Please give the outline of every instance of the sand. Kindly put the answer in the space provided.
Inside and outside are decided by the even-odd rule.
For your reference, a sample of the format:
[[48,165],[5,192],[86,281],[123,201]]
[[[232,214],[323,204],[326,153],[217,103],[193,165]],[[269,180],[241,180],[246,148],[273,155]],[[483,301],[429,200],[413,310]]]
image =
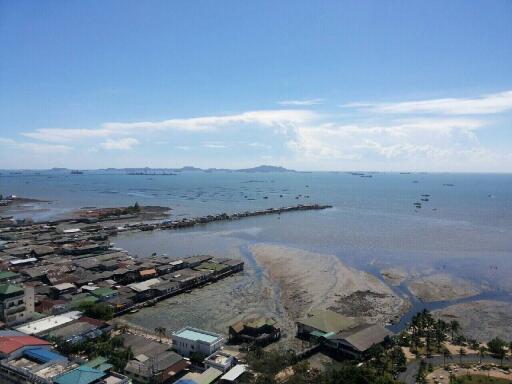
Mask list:
[[419,299],[426,302],[455,300],[478,295],[481,291],[471,283],[462,279],[454,277],[448,274],[440,273],[414,279],[408,284],[408,288],[412,294],[416,296]]
[[509,302],[489,300],[479,300],[470,302],[452,305],[442,309],[434,311],[433,314],[436,318],[441,318],[446,321],[457,320],[461,325],[463,333],[470,338],[474,338],[482,342],[486,342],[495,337],[499,337],[505,340],[509,340],[512,333],[512,304]]
[[258,264],[263,267],[270,281],[276,285],[285,310],[289,318],[294,321],[302,317],[313,308],[331,309],[343,314],[360,318],[365,321],[372,322],[387,323],[407,310],[409,303],[404,299],[398,296],[383,282],[369,273],[351,268],[342,263],[336,256],[316,253],[288,247],[264,244],[257,244],[250,248]]

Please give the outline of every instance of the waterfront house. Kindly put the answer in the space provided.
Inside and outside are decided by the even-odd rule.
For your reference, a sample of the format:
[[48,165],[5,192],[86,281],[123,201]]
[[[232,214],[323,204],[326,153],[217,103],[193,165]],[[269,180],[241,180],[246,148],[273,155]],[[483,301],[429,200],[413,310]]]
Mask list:
[[233,342],[246,342],[251,344],[255,344],[260,346],[264,346],[279,339],[281,335],[280,328],[276,327],[276,322],[274,319],[265,317],[252,317],[236,322],[229,327],[229,339]]
[[193,353],[199,353],[208,356],[212,354],[221,348],[224,340],[221,335],[211,332],[190,327],[186,327],[172,334],[173,348],[177,350],[177,352],[184,356],[188,357]]
[[305,317],[297,321],[298,330],[297,331],[299,337],[308,338],[311,336],[318,337],[327,334],[336,334],[344,330],[354,327],[356,323],[354,319],[342,315],[330,310],[314,309],[308,313]]

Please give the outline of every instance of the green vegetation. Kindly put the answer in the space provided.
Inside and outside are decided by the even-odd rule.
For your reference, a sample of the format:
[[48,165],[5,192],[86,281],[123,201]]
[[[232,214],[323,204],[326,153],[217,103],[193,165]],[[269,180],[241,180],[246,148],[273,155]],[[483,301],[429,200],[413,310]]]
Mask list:
[[133,356],[131,349],[123,348],[123,340],[122,336],[111,337],[107,334],[97,338],[73,343],[63,341],[61,338],[55,338],[50,340],[56,344],[56,349],[64,355],[76,354],[74,355],[86,355],[88,359],[92,359],[101,356],[108,358],[108,360],[114,367],[115,371],[122,372],[127,363]]
[[275,375],[291,366],[293,371],[290,370],[290,377],[286,382],[292,384],[333,384],[337,383],[352,384],[397,384],[390,373],[386,370],[388,366],[397,365],[396,363],[390,364],[385,363],[388,357],[393,356],[402,364],[401,359],[402,356],[397,356],[396,350],[392,349],[393,352],[389,354],[384,349],[380,350],[376,349],[373,353],[374,356],[378,356],[379,363],[374,366],[373,364],[363,367],[359,367],[350,362],[338,363],[326,365],[323,371],[311,369],[307,361],[299,361],[296,355],[292,351],[277,350],[265,352],[260,349],[248,352],[247,360],[252,370],[258,374],[254,375],[248,375],[244,378],[243,383],[250,384],[268,384],[276,382]]
[[114,314],[113,308],[109,305],[105,303],[82,302],[79,306],[79,310],[83,312],[86,316],[106,321],[112,319]]

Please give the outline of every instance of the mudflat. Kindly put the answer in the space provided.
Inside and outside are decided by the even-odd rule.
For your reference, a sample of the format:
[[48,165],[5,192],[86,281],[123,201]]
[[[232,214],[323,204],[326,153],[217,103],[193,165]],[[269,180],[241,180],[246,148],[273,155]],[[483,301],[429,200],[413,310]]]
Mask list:
[[333,255],[314,253],[299,249],[282,246],[263,244],[252,245],[251,250],[258,264],[263,267],[271,282],[278,287],[281,300],[286,312],[292,321],[300,318],[313,308],[328,308],[349,316],[356,316],[366,321],[386,323],[405,312],[409,307],[409,303],[406,299],[399,297],[383,282],[371,274],[347,266],[339,259]]
[[433,314],[436,318],[440,318],[447,321],[456,320],[461,324],[462,330],[465,335],[483,342],[486,342],[495,337],[499,337],[505,340],[509,340],[512,333],[512,305],[508,302],[492,300],[480,300],[471,302],[455,304],[439,310],[434,311]]
[[426,302],[455,300],[465,298],[477,295],[481,292],[479,288],[467,281],[444,273],[440,273],[413,279],[408,285],[409,290],[419,299]]

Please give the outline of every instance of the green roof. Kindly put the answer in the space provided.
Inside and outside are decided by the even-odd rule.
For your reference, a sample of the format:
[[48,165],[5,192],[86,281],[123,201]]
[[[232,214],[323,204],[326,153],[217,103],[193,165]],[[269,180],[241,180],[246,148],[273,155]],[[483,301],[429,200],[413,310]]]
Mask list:
[[0,287],[0,294],[3,295],[7,295],[16,293],[20,293],[24,292],[24,289],[20,286],[12,284],[1,284]]
[[113,366],[114,365],[109,364],[107,359],[104,357],[100,356],[91,360],[85,364],[86,366],[102,371],[106,371],[110,370]]
[[0,280],[5,280],[11,278],[13,278],[19,276],[17,273],[10,271],[0,271]]
[[109,288],[99,288],[92,291],[91,294],[97,297],[111,296],[112,295],[117,293],[118,292]]

